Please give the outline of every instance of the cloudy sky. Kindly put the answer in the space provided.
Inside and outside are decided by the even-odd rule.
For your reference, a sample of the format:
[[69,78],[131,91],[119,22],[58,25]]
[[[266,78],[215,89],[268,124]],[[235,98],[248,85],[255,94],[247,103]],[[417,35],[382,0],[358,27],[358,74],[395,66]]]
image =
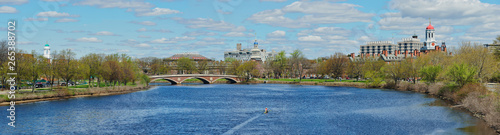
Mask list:
[[[243,47],[251,47],[256,37],[261,49],[291,52],[296,49],[302,50],[308,58],[327,56],[337,52],[348,53],[359,52],[359,46],[368,41],[398,41],[416,34],[422,39],[430,18],[436,30],[436,41],[446,41],[448,46],[456,46],[463,41],[490,43],[500,32],[500,0],[368,0],[330,0],[320,1],[306,0],[302,1],[278,0],[122,0],[0,0],[0,17],[4,25],[0,25],[0,31],[6,32],[7,20],[17,20],[17,36],[18,48],[29,51],[35,50],[41,53],[46,42],[50,44],[52,50],[73,49],[78,57],[90,53],[126,53],[135,57],[145,57],[149,56],[168,57],[176,53],[192,52],[201,54],[210,58],[223,59],[223,52],[236,49],[236,43],[242,43]],[[0,40],[6,40],[4,35]]]

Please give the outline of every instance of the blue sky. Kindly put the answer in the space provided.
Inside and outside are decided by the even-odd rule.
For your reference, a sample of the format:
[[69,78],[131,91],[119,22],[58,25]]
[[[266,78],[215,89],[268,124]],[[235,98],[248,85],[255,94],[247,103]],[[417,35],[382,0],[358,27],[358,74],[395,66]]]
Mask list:
[[[52,50],[72,49],[77,53],[77,57],[90,53],[126,53],[134,57],[168,57],[176,53],[190,52],[199,53],[210,58],[223,59],[223,52],[236,49],[236,43],[242,43],[244,47],[252,45],[254,39],[257,38],[261,49],[291,52],[296,49],[302,50],[308,58],[328,56],[336,52],[349,53],[359,53],[359,46],[369,41],[399,41],[416,33],[422,39],[430,17],[436,30],[436,41],[446,41],[448,47],[458,47],[462,41],[470,41],[480,43],[490,43],[500,32],[500,0],[372,0],[368,1],[350,0],[302,1],[280,0],[125,0],[0,0],[0,18],[5,22],[12,19],[17,21],[18,48],[29,51],[35,50],[41,53],[46,42],[50,44]],[[0,31],[6,31],[6,22],[4,27],[0,25]],[[7,37],[0,37],[4,41]]]

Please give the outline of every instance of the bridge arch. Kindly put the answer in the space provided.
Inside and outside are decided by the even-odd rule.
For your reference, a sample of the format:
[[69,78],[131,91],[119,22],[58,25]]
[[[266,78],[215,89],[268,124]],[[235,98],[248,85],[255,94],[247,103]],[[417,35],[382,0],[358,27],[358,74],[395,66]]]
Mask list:
[[237,80],[233,79],[234,78],[224,77],[220,77],[222,78],[218,78],[213,81],[214,82],[215,82],[220,79],[225,79],[229,81],[231,83],[237,83]]
[[210,84],[210,81],[202,77],[190,77],[186,78],[179,82],[181,83],[188,79],[190,79],[194,78],[200,80],[205,84]]
[[179,83],[177,82],[176,81],[169,78],[157,78],[152,80],[149,82],[153,82],[157,80],[161,80],[161,79],[169,81],[172,85],[175,85]]

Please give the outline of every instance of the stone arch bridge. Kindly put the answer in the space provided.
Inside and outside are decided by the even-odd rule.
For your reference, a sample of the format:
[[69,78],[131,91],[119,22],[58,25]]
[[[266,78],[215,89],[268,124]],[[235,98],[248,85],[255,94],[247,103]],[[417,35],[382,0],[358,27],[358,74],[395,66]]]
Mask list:
[[185,80],[193,78],[201,80],[204,84],[211,84],[220,79],[224,79],[229,80],[230,83],[237,83],[241,81],[236,75],[222,75],[204,74],[178,74],[174,75],[157,75],[149,76],[152,82],[156,80],[163,79],[168,81],[173,85],[177,84],[181,84]]

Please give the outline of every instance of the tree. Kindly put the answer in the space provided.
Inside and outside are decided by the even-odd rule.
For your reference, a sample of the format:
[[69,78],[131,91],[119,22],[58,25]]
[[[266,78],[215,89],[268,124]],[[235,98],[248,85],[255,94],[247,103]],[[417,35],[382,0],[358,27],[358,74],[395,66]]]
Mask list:
[[363,61],[359,60],[355,61],[348,62],[347,71],[349,76],[353,77],[351,78],[356,78],[356,81],[360,81],[358,79],[362,76],[363,70],[362,71],[363,67]]
[[431,66],[426,66],[419,70],[420,75],[422,78],[424,80],[430,83],[435,83],[437,79],[438,76],[442,70],[442,67],[437,65],[429,65]]
[[207,71],[209,69],[208,64],[208,60],[200,60],[199,62],[198,60],[197,66],[198,64],[197,69],[200,74],[204,74],[206,70]]
[[304,57],[303,53],[299,50],[297,49],[295,50],[291,53],[290,54],[289,63],[291,71],[291,75],[292,77],[296,77],[298,76],[300,77],[299,71],[301,62]]
[[[3,85],[5,85],[8,78],[8,77],[7,73],[9,72],[8,65],[8,60],[7,58],[9,50],[8,52],[8,49],[7,42],[5,39],[4,41],[0,41],[0,83]],[[6,89],[7,89],[7,87],[3,87]]]
[[177,60],[177,68],[183,73],[185,73],[192,74],[192,73],[197,71],[196,64],[195,62],[190,59],[186,57],[182,57]]
[[286,56],[284,55],[286,54],[285,51],[281,51],[271,60],[271,64],[270,62],[275,77],[278,78],[284,77],[283,76],[287,69],[288,65],[288,60]]
[[454,61],[464,62],[473,67],[476,69],[477,73],[475,78],[477,78],[479,82],[483,82],[489,80],[487,79],[491,78],[494,73],[496,69],[496,63],[497,63],[494,57],[495,57],[488,49],[477,43],[473,44],[469,42],[462,42],[462,45],[458,51]]
[[390,80],[394,81],[394,85],[395,87],[398,83],[398,82],[400,79],[408,77],[407,74],[407,72],[405,72],[406,68],[404,65],[407,64],[409,64],[405,62],[407,61],[402,61],[398,62],[394,62],[389,64],[387,64],[382,68],[383,73],[384,72],[387,79],[392,79]]
[[450,66],[446,73],[446,75],[449,79],[449,80],[457,83],[459,87],[461,87],[468,83],[474,82],[477,80],[474,78],[477,74],[477,70],[473,67],[471,67],[464,63],[458,64],[454,63],[454,64]]
[[101,54],[91,53],[84,56],[80,59],[82,64],[88,66],[87,70],[83,71],[82,71],[85,77],[88,77],[88,80],[89,88],[93,86],[93,78],[96,78],[99,74],[100,69],[101,71],[102,59],[104,58],[102,58],[104,54]]
[[229,62],[228,74],[235,75],[239,75],[238,68],[242,63],[241,61],[237,60],[230,60],[226,62]]
[[253,76],[257,76],[259,75],[259,71],[256,69],[257,65],[258,64],[254,61],[247,61],[245,62],[239,66],[237,70],[239,74],[239,76],[241,76],[246,80],[244,81],[249,81],[249,79]]
[[79,69],[80,63],[74,58],[76,54],[69,49],[68,49],[60,52],[60,53],[58,56],[56,65],[57,69],[56,72],[61,79],[62,79],[66,82],[66,86],[69,87],[69,81],[73,79],[77,76],[78,73],[80,73]]
[[329,74],[336,79],[339,77],[343,77],[341,76],[346,72],[345,68],[346,70],[348,59],[345,55],[341,54],[343,53],[338,53],[338,52],[328,58],[326,62],[328,71]]

